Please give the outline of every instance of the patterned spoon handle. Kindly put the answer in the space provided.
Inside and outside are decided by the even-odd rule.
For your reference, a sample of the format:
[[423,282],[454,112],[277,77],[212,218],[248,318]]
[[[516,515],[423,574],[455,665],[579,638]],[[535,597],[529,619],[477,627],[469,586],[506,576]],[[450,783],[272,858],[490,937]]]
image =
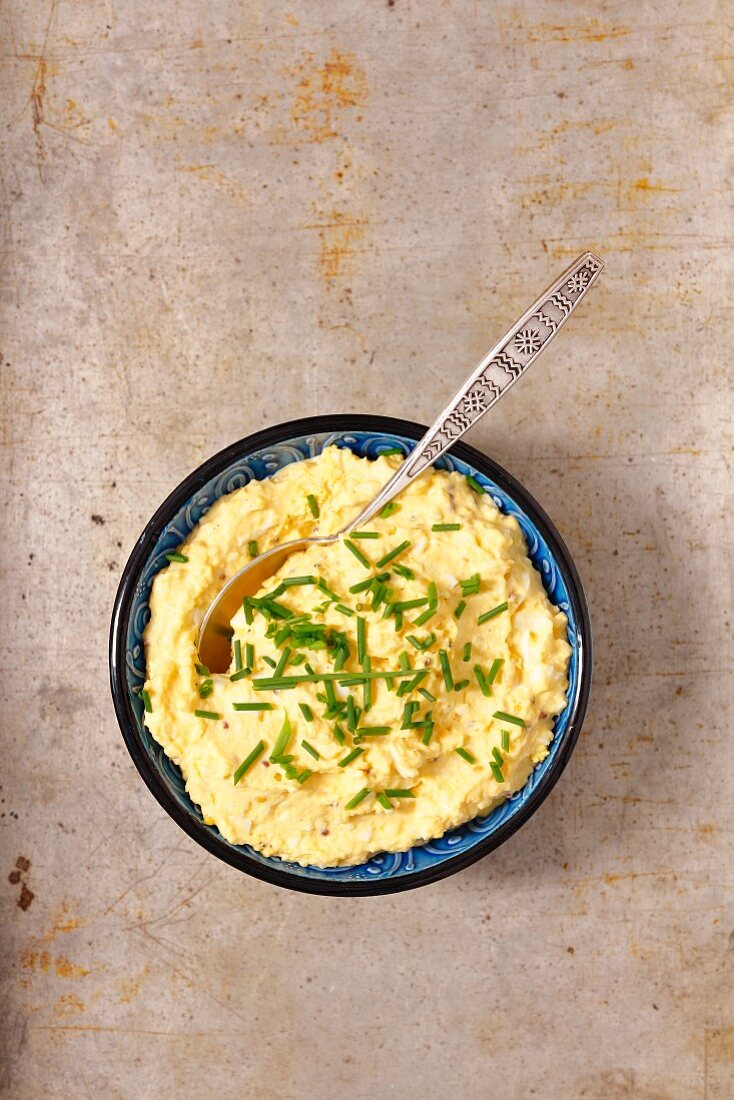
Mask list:
[[604,262],[591,252],[584,252],[554,281],[513,326],[491,349],[442,412],[396,473],[386,484],[375,499],[347,526],[350,531],[364,523],[443,453],[492,407],[548,346],[553,338],[589,290],[604,267]]

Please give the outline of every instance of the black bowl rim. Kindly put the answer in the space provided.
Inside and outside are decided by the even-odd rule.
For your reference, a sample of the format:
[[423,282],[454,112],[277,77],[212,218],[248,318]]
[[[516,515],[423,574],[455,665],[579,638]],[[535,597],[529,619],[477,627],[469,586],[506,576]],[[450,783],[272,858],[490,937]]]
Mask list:
[[423,425],[399,418],[346,413],[311,416],[274,425],[238,440],[207,459],[172,491],[145,526],[123,570],[113,608],[109,644],[110,685],[115,711],[122,735],[136,769],[159,804],[190,837],[215,856],[244,873],[277,886],[311,894],[344,897],[382,895],[413,889],[441,880],[471,865],[504,843],[537,811],[558,781],[578,741],[590,694],[592,665],[591,626],[585,594],[573,560],[554,524],[534,498],[512,475],[492,459],[463,442],[454,443],[449,452],[493,480],[520,506],[542,533],[563,573],[576,618],[579,641],[578,688],[563,742],[544,776],[523,807],[490,835],[466,851],[435,865],[400,877],[360,882],[317,880],[256,862],[248,855],[208,832],[205,827],[181,808],[153,770],[140,743],[125,676],[126,637],[130,611],[140,573],[161,532],[184,503],[240,456],[275,445],[291,437],[323,432],[376,431],[420,440],[427,429]]

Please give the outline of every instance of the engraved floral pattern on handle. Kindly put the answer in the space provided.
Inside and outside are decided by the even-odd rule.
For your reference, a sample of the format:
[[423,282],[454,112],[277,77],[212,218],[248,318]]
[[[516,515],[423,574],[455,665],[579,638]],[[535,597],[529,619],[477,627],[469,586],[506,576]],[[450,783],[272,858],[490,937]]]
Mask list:
[[603,261],[588,251],[578,257],[538,299],[483,359],[473,374],[436,420],[423,445],[419,444],[409,461],[410,468],[405,470],[406,480],[410,480],[436,459],[474,424],[524,372],[546,347],[594,283],[604,266]]

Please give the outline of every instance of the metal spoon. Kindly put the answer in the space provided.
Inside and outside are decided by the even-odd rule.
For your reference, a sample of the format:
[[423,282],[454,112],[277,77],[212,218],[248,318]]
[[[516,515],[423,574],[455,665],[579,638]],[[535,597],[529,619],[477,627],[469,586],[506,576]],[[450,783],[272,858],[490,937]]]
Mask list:
[[253,559],[230,579],[211,603],[202,621],[198,641],[199,659],[213,672],[224,672],[229,668],[231,657],[231,619],[242,604],[243,596],[254,594],[270,576],[276,572],[290,555],[313,545],[326,545],[335,542],[366,522],[399,493],[467,431],[510,387],[545,349],[590,288],[604,267],[604,262],[591,252],[585,252],[576,259],[544,292],[501,339],[489,351],[396,472],[375,497],[344,528],[333,534],[301,538],[271,548]]

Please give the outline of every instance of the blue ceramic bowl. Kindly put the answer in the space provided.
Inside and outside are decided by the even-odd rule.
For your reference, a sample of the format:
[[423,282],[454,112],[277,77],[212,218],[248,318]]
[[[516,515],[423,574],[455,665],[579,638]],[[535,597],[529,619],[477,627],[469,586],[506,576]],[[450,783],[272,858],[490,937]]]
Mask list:
[[532,815],[559,779],[577,740],[587,705],[591,676],[591,637],[588,613],[581,583],[567,549],[547,516],[522,486],[503,469],[474,449],[458,442],[436,465],[476,477],[502,511],[516,517],[524,533],[530,554],[550,598],[568,616],[568,640],[572,647],[568,704],[557,720],[549,756],[535,768],[525,786],[495,810],[445,834],[442,838],[401,853],[379,855],[358,866],[331,869],[305,868],[274,858],[266,858],[250,846],[229,844],[214,826],[204,824],[200,809],[188,798],[180,772],[146,730],[139,692],[145,680],[145,658],[142,635],[150,614],[148,604],[153,578],[167,563],[165,554],[180,545],[215,500],[255,479],[264,479],[288,464],[319,454],[329,444],[347,447],[359,455],[374,459],[382,449],[399,445],[407,455],[426,430],[422,425],[396,419],[358,415],[336,415],[309,418],[277,425],[239,441],[208,460],[177,487],[145,527],[124,570],[114,606],[110,639],[110,671],[113,700],[123,737],[137,769],[155,797],[174,820],[203,847],[238,869],[273,884],[311,893],[350,896],[395,892],[434,882],[470,865],[506,840]]

